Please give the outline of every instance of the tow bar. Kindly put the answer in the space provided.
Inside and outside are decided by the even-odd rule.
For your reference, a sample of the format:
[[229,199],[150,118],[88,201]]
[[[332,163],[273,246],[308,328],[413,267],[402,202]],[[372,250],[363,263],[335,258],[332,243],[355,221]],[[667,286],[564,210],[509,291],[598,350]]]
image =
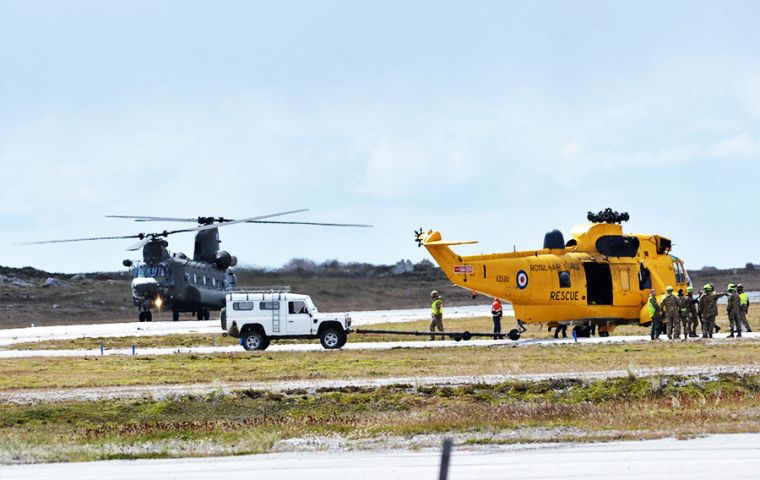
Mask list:
[[456,341],[469,340],[476,337],[492,338],[501,339],[508,338],[514,341],[519,340],[520,336],[518,329],[512,329],[508,334],[500,334],[494,335],[493,333],[475,332],[463,331],[465,332],[430,332],[410,331],[388,330],[356,329],[351,331],[357,334],[396,335],[419,336],[446,336]]

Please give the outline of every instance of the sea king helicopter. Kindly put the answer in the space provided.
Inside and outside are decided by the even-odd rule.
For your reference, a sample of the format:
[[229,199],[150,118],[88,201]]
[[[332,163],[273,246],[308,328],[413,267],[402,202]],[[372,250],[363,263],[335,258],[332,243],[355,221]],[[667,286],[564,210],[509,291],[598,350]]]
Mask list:
[[[27,242],[26,245],[122,239],[139,239],[127,251],[142,250],[143,261],[134,262],[126,258],[122,264],[132,270],[131,292],[134,305],[138,308],[139,322],[152,321],[152,310],[171,309],[174,322],[178,320],[181,312],[191,312],[200,320],[210,320],[210,310],[219,310],[225,305],[225,294],[236,286],[236,277],[232,269],[237,263],[237,257],[219,248],[220,244],[218,228],[244,223],[301,225],[341,227],[371,227],[371,225],[267,220],[271,218],[307,211],[305,208],[236,220],[219,217],[180,218],[170,217],[108,215],[107,218],[131,219],[137,222],[196,222],[199,226],[154,233],[141,233],[133,235],[97,237]],[[169,253],[166,236],[188,232],[196,232],[192,259],[181,252]]]
[[621,223],[630,219],[628,213],[618,213],[608,208],[597,213],[587,212],[588,223],[575,226],[572,231],[572,238],[565,242],[562,233],[556,229],[546,233],[542,249],[525,251],[462,256],[452,251],[451,246],[478,243],[474,241],[444,241],[438,231],[415,231],[415,242],[427,249],[449,279],[457,286],[492,297],[509,300],[512,304],[519,327],[509,332],[509,339],[518,340],[527,323],[544,323],[551,327],[571,324],[578,336],[588,336],[595,327],[601,336],[607,336],[620,324],[638,324],[645,326],[651,323],[646,304],[652,287],[661,301],[667,285],[684,290],[691,283],[682,260],[671,254],[672,240],[659,235],[624,234]]

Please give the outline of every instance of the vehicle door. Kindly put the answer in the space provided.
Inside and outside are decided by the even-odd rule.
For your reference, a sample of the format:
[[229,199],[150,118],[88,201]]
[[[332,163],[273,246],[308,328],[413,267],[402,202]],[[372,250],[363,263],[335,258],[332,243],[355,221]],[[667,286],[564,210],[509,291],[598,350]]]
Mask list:
[[287,303],[287,335],[307,335],[312,333],[312,318],[309,312],[305,301],[301,300],[289,300]]

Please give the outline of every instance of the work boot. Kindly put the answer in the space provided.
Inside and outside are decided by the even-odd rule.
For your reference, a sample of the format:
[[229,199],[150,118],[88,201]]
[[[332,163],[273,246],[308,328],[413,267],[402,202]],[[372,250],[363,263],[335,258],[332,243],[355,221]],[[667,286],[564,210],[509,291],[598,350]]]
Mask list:
[[733,330],[730,334],[730,335],[727,336],[727,338],[734,338],[735,336]]
[[716,324],[714,328],[714,332],[717,333],[719,333],[721,329],[721,327],[720,327]]
[[742,336],[742,335],[741,331],[739,331],[736,336],[739,338],[743,337]]

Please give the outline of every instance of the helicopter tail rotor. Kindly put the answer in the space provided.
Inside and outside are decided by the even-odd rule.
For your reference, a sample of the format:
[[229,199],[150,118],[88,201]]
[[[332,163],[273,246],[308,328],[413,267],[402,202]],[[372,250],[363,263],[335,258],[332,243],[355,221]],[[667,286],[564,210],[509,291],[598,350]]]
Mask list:
[[415,230],[414,233],[418,248],[422,246],[423,240],[422,241],[422,236],[424,232],[422,227],[420,227],[419,230]]

